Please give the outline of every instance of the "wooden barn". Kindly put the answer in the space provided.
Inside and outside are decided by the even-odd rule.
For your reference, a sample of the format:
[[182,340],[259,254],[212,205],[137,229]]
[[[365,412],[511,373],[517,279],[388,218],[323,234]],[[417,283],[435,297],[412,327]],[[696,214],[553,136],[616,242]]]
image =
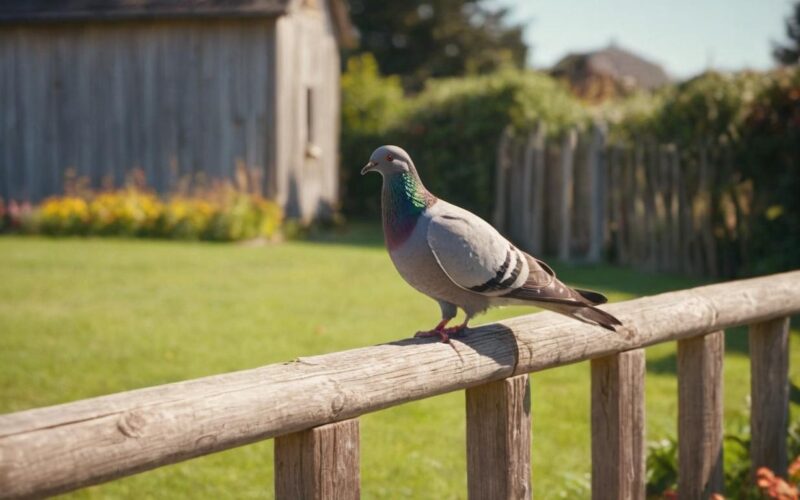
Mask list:
[[107,183],[122,184],[127,174],[137,169],[145,173],[147,184],[164,193],[184,179],[232,178],[240,165],[246,167],[266,195],[283,203],[289,215],[310,218],[328,211],[337,201],[338,162],[340,46],[353,44],[354,38],[344,0],[6,0],[0,7],[0,197],[34,201],[63,190],[65,172],[71,170],[97,187]]

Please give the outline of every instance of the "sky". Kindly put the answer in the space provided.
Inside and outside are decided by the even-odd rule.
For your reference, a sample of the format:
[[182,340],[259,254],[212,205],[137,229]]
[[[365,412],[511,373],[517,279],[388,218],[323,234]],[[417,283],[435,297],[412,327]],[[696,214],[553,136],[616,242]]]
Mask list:
[[532,49],[528,63],[535,68],[548,68],[569,52],[580,52],[604,47],[613,41],[617,46],[628,49],[662,65],[670,76],[682,79],[706,70],[768,69],[774,65],[771,55],[772,41],[786,41],[784,20],[792,11],[792,0],[496,0],[492,3],[511,8],[509,20],[526,25],[525,40]]

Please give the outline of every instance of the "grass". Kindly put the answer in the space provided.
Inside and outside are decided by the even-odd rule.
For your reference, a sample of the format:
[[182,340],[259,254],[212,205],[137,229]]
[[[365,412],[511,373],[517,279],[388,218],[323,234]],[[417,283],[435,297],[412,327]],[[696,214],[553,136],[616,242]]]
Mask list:
[[[315,241],[256,247],[237,245],[102,239],[0,238],[0,412],[14,411],[289,360],[295,358],[394,340],[436,323],[439,307],[404,284],[393,268],[373,228],[357,228],[349,233]],[[466,498],[463,391],[391,408],[362,418],[362,490],[364,498]],[[534,495],[541,498],[556,498],[567,488],[574,488],[568,497],[583,496],[589,465],[589,364],[581,363],[532,375]],[[268,441],[204,457],[74,493],[75,498],[272,498],[272,443]],[[565,282],[606,292],[613,301],[696,285],[697,281],[673,276],[651,275],[604,266],[572,268],[556,266]],[[656,439],[676,433],[675,345],[665,344],[648,349],[647,408],[647,438]],[[749,381],[746,334],[729,332],[725,365],[725,398],[727,422],[741,422],[746,416]],[[790,372],[795,385],[800,379],[800,350],[794,330]],[[523,307],[493,310],[478,322],[486,322],[531,311]]]

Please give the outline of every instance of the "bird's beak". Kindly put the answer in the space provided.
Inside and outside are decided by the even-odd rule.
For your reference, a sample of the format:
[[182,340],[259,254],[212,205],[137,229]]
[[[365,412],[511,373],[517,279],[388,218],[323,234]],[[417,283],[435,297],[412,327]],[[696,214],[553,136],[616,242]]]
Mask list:
[[369,161],[361,170],[361,175],[363,175],[370,171],[371,171],[377,166],[377,162]]

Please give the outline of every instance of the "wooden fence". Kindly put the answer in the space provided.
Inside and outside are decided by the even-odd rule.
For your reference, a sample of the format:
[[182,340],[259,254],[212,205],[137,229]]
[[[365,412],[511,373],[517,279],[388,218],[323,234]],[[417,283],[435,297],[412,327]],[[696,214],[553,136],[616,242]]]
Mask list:
[[[541,124],[530,133],[520,134],[507,127],[498,146],[494,224],[523,248],[539,255],[554,255],[563,260],[596,262],[606,260],[647,270],[675,272],[714,277],[736,275],[736,264],[733,253],[739,252],[748,212],[747,188],[724,182],[724,172],[730,167],[731,155],[727,145],[703,141],[694,148],[680,151],[674,144],[660,144],[652,140],[643,140],[631,145],[608,141],[605,126],[598,124],[588,131],[567,130],[559,139],[547,138],[546,126]],[[732,242],[733,249],[721,249],[721,241]]]
[[411,339],[236,372],[0,416],[0,498],[36,497],[64,492],[263,439],[275,438],[275,492],[277,498],[359,498],[359,415],[404,403],[466,388],[468,492],[470,498],[529,498],[531,494],[530,463],[531,433],[528,373],[591,359],[592,485],[593,499],[645,498],[644,410],[645,347],[669,341],[678,341],[679,423],[679,494],[682,499],[708,498],[708,492],[722,491],[722,367],[725,328],[749,324],[752,380],[751,455],[754,464],[785,474],[788,403],[788,316],[800,312],[800,270],[764,277],[706,286],[618,303],[606,307],[626,325],[620,332],[610,332],[547,312],[524,316],[474,329],[448,347],[431,339]]

